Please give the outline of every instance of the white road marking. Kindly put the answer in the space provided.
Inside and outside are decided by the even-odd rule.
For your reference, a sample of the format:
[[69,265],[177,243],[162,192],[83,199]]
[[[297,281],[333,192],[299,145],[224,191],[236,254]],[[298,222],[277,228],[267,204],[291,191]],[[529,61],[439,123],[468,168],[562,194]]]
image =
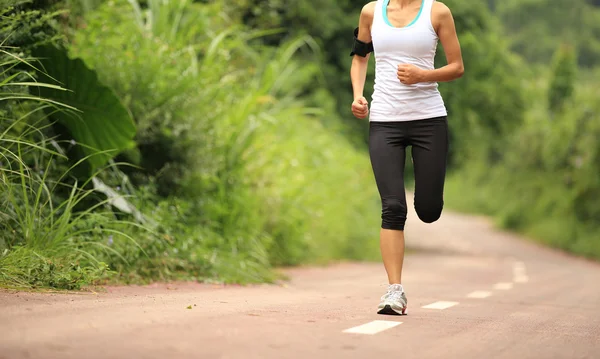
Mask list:
[[360,334],[373,335],[383,331],[394,327],[402,324],[402,322],[390,321],[377,320],[358,326],[344,330],[343,333],[349,333]]
[[518,275],[520,276],[515,276],[514,281],[517,283],[527,283],[529,281],[529,277],[525,275]]
[[513,264],[513,268],[518,269],[524,270],[525,268],[525,264],[522,262],[518,261],[514,263]]
[[487,291],[475,291],[467,295],[468,298],[473,298],[482,299],[490,297],[492,294],[491,292]]
[[422,308],[427,309],[436,309],[441,310],[449,308],[459,304],[458,302],[440,301],[424,306],[422,306]]
[[498,283],[494,285],[494,289],[499,290],[508,290],[513,288],[513,283],[511,282],[504,282],[502,283]]
[[516,269],[513,272],[514,276],[525,275],[525,271],[524,270],[520,270]]
[[526,269],[524,263],[522,262],[515,262],[513,265],[513,270],[514,282],[517,283],[524,283],[528,282],[529,279],[526,273]]

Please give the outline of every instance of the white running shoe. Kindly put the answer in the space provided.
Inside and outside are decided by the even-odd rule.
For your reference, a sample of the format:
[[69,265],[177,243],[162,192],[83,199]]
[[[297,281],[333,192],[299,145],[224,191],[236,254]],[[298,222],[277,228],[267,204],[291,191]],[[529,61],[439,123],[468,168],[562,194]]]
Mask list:
[[386,294],[381,297],[381,301],[378,307],[378,314],[399,315],[405,315],[407,308],[407,299],[404,291],[402,285],[398,284],[394,284],[389,286]]

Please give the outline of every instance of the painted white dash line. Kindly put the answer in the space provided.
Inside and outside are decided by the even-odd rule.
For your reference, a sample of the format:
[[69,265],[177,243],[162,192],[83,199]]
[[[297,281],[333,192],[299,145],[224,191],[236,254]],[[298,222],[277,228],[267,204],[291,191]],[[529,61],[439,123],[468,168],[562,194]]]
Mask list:
[[515,262],[513,265],[513,269],[516,271],[524,271],[525,269],[525,264],[522,262]]
[[499,290],[508,290],[513,288],[513,283],[511,282],[501,282],[503,283],[498,283],[494,285],[494,289]]
[[514,282],[517,283],[527,283],[529,280],[528,275],[527,277],[525,265],[523,262],[515,262],[513,265],[513,272]]
[[358,326],[344,330],[343,333],[363,334],[368,335],[373,335],[388,329],[390,329],[399,325],[403,322],[390,321],[376,320],[371,322]]
[[468,294],[467,297],[470,298],[482,299],[490,297],[492,294],[492,292],[488,291],[475,291]]
[[525,269],[523,268],[515,267],[514,269],[513,267],[513,272],[515,276],[522,275],[526,274],[525,273]]
[[428,305],[422,306],[422,308],[427,309],[434,309],[443,310],[454,306],[459,304],[458,302],[440,301],[436,302],[435,302]]
[[529,277],[526,275],[517,275],[519,276],[515,276],[514,281],[517,283],[527,283],[529,281]]

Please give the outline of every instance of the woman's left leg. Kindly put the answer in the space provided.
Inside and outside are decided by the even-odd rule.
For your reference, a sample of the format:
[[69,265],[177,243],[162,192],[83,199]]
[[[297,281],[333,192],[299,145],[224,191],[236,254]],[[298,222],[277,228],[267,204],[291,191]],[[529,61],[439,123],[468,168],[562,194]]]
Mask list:
[[446,116],[432,119],[416,121],[412,127],[409,139],[412,149],[415,182],[414,205],[416,213],[421,220],[426,223],[433,223],[439,219],[443,209],[444,201],[443,197],[448,153],[448,125]]

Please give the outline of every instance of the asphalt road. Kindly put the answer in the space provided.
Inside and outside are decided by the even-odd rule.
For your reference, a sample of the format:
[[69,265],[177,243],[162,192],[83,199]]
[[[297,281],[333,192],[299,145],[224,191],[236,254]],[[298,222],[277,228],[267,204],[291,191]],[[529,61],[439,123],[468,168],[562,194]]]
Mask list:
[[44,294],[0,292],[0,359],[27,358],[390,358],[508,358],[513,359],[600,358],[600,265],[556,252],[494,229],[486,219],[446,212],[439,222],[429,225],[420,223],[411,212],[406,232],[408,246],[420,249],[405,259],[404,284],[408,299],[408,316],[384,316],[376,314],[379,297],[386,291],[385,274],[382,264],[343,263],[321,268],[298,268],[287,271],[292,280],[284,285],[246,287],[187,284],[108,288],[106,293],[64,294]]

